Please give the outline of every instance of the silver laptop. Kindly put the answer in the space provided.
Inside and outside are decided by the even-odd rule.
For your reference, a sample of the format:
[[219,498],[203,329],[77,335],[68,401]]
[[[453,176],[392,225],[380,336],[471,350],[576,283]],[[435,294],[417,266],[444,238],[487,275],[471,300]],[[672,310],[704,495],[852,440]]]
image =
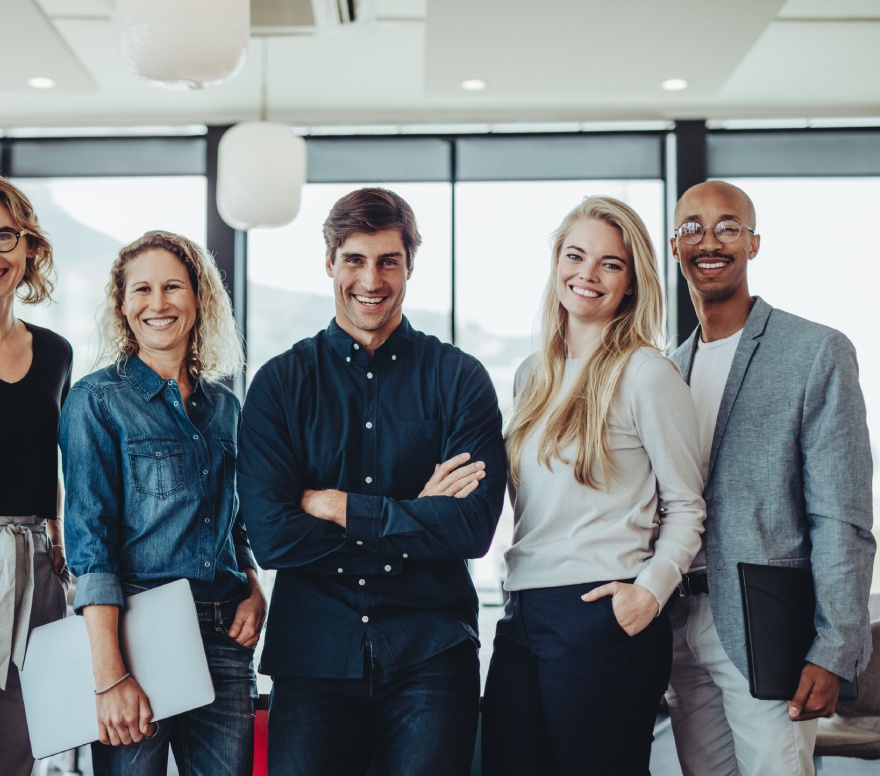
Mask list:
[[[190,587],[186,580],[179,580],[127,598],[121,620],[120,641],[127,668],[146,692],[156,721],[211,703],[215,698]],[[32,750],[35,758],[42,758],[97,740],[98,734],[90,644],[83,616],[72,616],[34,629],[30,634],[23,669],[20,676]]]

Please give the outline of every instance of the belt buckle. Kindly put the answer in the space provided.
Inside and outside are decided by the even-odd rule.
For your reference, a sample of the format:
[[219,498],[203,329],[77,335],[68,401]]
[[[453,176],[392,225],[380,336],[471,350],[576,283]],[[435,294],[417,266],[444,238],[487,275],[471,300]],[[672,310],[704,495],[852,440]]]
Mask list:
[[678,597],[682,598],[691,596],[691,593],[689,579],[689,574],[683,574],[681,580],[677,587],[678,591]]

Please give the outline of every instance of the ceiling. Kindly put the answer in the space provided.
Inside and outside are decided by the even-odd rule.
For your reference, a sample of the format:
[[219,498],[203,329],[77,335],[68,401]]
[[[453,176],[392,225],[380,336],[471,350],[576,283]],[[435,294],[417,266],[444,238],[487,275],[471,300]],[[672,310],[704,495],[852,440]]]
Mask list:
[[[414,131],[467,125],[500,130],[549,123],[577,128],[584,122],[661,121],[686,118],[729,119],[877,119],[880,115],[880,0],[539,0],[359,0],[361,19],[352,24],[329,24],[326,0],[252,0],[252,40],[244,69],[225,84],[200,91],[174,91],[151,85],[124,68],[117,51],[113,0],[3,0],[4,45],[0,81],[0,132],[12,134],[37,128],[173,127],[233,123],[260,117],[262,51],[265,46],[268,117],[309,131]],[[662,80],[683,77],[690,87],[677,93],[662,90]],[[461,81],[480,78],[489,84],[482,92],[464,92]],[[35,75],[55,80],[54,89],[40,90],[27,85]]]

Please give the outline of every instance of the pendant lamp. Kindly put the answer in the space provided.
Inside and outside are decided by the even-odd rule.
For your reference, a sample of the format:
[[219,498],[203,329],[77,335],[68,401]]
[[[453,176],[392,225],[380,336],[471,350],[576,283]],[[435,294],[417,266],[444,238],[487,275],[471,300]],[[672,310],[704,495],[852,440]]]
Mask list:
[[131,70],[156,84],[181,89],[199,89],[220,84],[237,74],[244,64],[250,35],[250,0],[116,0],[117,24],[121,58]]
[[300,210],[302,185],[306,182],[307,164],[306,142],[294,134],[289,126],[267,121],[267,52],[265,38],[262,42],[261,97],[261,120],[237,124],[225,132],[218,145],[217,206],[221,218],[230,226],[241,231],[256,227],[278,227],[291,223]]

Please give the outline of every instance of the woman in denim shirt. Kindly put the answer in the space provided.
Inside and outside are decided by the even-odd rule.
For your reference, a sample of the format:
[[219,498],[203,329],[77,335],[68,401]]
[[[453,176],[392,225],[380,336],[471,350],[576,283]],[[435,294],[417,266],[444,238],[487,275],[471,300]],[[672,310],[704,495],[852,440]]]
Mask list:
[[[138,776],[166,774],[169,742],[182,773],[244,775],[252,772],[253,736],[253,701],[256,695],[253,655],[266,610],[235,491],[235,459],[240,406],[234,394],[214,380],[239,371],[243,357],[228,298],[214,261],[190,239],[156,230],[122,249],[112,268],[101,328],[103,355],[116,362],[80,380],[71,390],[61,417],[60,437],[66,481],[66,533],[70,563],[77,579],[74,609],[84,615],[91,643],[100,741],[91,745],[95,774]],[[117,639],[118,619],[124,596],[182,578],[191,582],[216,695],[214,703],[154,724],[149,700],[122,660]]]

